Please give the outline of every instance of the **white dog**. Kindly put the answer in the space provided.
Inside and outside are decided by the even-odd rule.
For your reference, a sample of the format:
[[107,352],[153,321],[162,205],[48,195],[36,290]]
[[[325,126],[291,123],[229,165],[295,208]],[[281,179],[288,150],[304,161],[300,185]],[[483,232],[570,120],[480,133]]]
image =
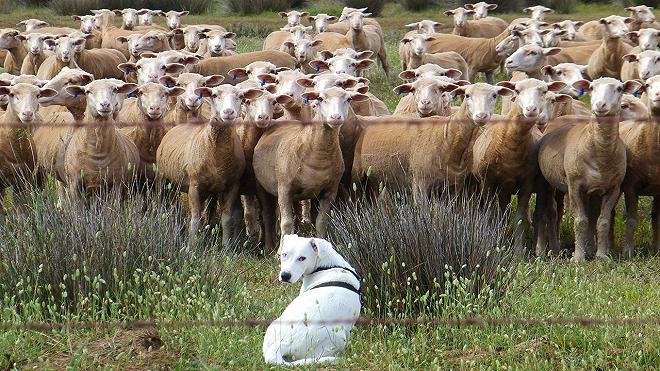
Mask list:
[[266,332],[262,349],[266,364],[300,365],[319,363],[334,363],[336,359],[335,354],[345,348],[350,332],[359,316],[361,308],[359,277],[345,259],[335,251],[330,243],[324,239],[298,237],[297,235],[285,235],[282,242],[280,282],[295,283],[302,277],[302,285],[299,296],[293,300],[278,319],[271,323]]

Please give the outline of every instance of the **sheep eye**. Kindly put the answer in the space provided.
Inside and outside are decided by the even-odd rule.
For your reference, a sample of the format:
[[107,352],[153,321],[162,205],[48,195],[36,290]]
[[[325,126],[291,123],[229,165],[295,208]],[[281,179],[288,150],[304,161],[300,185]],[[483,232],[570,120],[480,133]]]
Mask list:
[[13,93],[9,93],[11,94],[8,94],[10,98],[13,98],[15,95]]
[[623,109],[628,109],[629,107],[629,105],[627,104],[622,104],[621,107]]
[[467,94],[465,96],[466,99],[470,99],[471,97],[471,95]]
[[323,102],[323,99],[320,97],[319,96],[316,100],[319,102]]
[[301,262],[306,260],[306,257],[302,256],[298,258],[298,259],[296,260]]
[[562,74],[561,70],[560,72],[559,70],[556,74],[559,76],[563,75]]
[[498,97],[496,96],[498,95],[494,94],[493,93],[492,98],[496,99]]

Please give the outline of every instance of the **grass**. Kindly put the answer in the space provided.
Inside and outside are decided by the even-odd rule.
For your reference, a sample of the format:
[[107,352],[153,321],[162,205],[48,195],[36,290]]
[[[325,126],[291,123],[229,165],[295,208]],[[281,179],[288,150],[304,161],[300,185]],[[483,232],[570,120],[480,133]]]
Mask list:
[[[95,294],[76,295],[68,309],[62,307],[62,293],[49,289],[39,279],[43,271],[39,264],[54,264],[45,253],[23,270],[11,271],[0,265],[0,276],[12,275],[13,287],[0,287],[0,322],[19,322],[57,319],[113,321],[144,318],[163,320],[200,319],[274,319],[297,294],[298,288],[277,283],[278,263],[276,257],[225,253],[208,246],[212,250],[202,260],[181,266],[173,257],[160,259],[152,264],[146,251],[133,251],[149,269],[139,271],[135,268],[120,280],[124,288],[111,300],[97,300],[97,306],[89,305]],[[548,370],[559,369],[660,369],[660,328],[656,326],[610,326],[606,327],[509,325],[485,327],[399,326],[378,326],[356,329],[338,369],[499,369],[503,368]],[[154,335],[130,329],[61,330],[46,332],[10,330],[0,332],[0,369],[179,369],[264,369],[261,352],[264,329],[249,327],[220,328],[195,327],[191,328],[160,328]],[[630,261],[592,262],[578,266],[563,260],[529,261],[518,264],[512,272],[506,295],[498,304],[481,310],[481,315],[497,318],[551,318],[583,316],[597,318],[660,318],[660,258],[644,256]],[[405,23],[421,19],[433,19],[449,24],[438,7],[417,13],[405,12],[399,5],[389,3],[379,20],[385,29],[388,58],[393,71],[388,84],[379,68],[368,72],[372,91],[393,109],[399,98],[390,91],[398,82],[399,66],[397,44]],[[284,24],[273,12],[251,17],[226,16],[220,8],[213,14],[186,17],[187,23],[221,23],[243,36],[238,38],[239,51],[258,50],[266,33]],[[22,18],[39,18],[56,25],[77,26],[70,18],[57,16],[43,8],[18,8],[0,19],[0,27],[12,27]],[[550,21],[566,17],[584,20],[611,14],[623,14],[620,7],[609,5],[579,5],[577,13],[569,15],[550,15]],[[88,282],[86,288],[97,289],[104,284],[82,266],[65,278],[52,276],[51,283],[66,285],[68,281]],[[644,250],[650,243],[648,200],[644,198],[636,243]],[[305,9],[311,12],[339,13],[340,4],[324,0]],[[562,243],[569,248],[572,240],[571,219],[565,217],[562,227]],[[620,208],[616,224],[617,244],[621,243],[623,224]],[[59,239],[51,240],[52,250],[67,248]],[[113,310],[119,303],[130,311]],[[6,248],[8,239],[4,236],[0,242]],[[511,19],[520,15],[504,14],[504,18]],[[117,228],[129,228],[120,221]],[[210,272],[220,272],[206,279]]]

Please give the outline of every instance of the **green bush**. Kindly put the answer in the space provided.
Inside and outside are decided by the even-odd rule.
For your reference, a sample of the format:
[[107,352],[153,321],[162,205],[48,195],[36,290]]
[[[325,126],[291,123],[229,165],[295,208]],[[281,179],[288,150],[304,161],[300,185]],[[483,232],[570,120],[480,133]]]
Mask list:
[[378,16],[382,11],[387,1],[388,0],[343,0],[343,2],[346,7],[359,8],[368,8],[367,12],[371,12],[373,16]]
[[112,9],[133,8],[139,9],[144,8],[167,10],[187,10],[194,14],[200,14],[209,10],[212,4],[212,0],[51,0],[48,6],[56,13],[60,15],[88,14],[90,10],[104,8]]
[[331,240],[364,278],[363,288],[366,292],[365,309],[372,316],[401,317],[420,315],[474,315],[498,305],[507,292],[512,281],[511,275],[515,272],[520,258],[520,249],[507,225],[506,215],[501,215],[494,204],[475,197],[461,196],[448,196],[440,200],[413,201],[407,194],[385,197],[372,202],[361,200],[331,213],[330,232]]
[[301,7],[305,2],[305,0],[227,0],[226,6],[230,12],[246,15],[249,14],[257,14],[268,11],[286,11],[292,9]]
[[74,316],[84,320],[165,318],[182,319],[189,315],[213,315],[210,308],[206,308],[208,296],[229,295],[240,281],[233,270],[225,268],[230,256],[236,256],[231,251],[222,249],[213,232],[204,246],[197,244],[189,248],[184,230],[186,222],[178,208],[167,205],[158,196],[131,195],[125,200],[114,192],[84,204],[68,204],[61,208],[56,207],[57,198],[49,191],[35,191],[21,201],[24,206],[8,210],[0,226],[0,320],[11,321],[31,320],[64,322]]

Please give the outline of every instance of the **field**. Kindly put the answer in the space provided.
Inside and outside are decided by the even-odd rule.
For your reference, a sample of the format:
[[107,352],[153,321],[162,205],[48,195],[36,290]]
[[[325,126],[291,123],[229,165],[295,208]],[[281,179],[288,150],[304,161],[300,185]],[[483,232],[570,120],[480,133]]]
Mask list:
[[[278,258],[241,241],[228,250],[219,247],[214,229],[193,249],[187,250],[180,230],[185,223],[178,209],[159,204],[154,197],[134,197],[122,204],[112,197],[87,209],[61,210],[55,207],[54,189],[33,192],[25,201],[9,194],[3,201],[8,213],[0,216],[0,325],[24,323],[98,321],[99,326],[85,329],[65,328],[49,331],[0,328],[0,369],[265,369],[261,349],[265,328],[249,326],[167,326],[145,329],[101,326],[102,323],[152,319],[157,321],[228,320],[273,320],[297,294],[299,288],[278,283]],[[564,258],[538,260],[526,258],[508,272],[507,290],[496,301],[485,303],[457,290],[442,300],[442,311],[422,313],[421,318],[446,320],[474,316],[498,319],[592,318],[597,319],[655,319],[656,323],[602,326],[589,324],[547,325],[502,324],[494,326],[375,325],[356,328],[337,369],[660,369],[660,258],[646,253],[650,242],[649,201],[644,199],[640,208],[640,228],[635,238],[641,255],[631,260],[592,261],[582,265],[571,264]],[[389,62],[393,71],[387,83],[381,69],[372,69],[368,74],[371,91],[393,109],[399,98],[391,91],[398,83],[399,64],[397,46],[404,24],[421,19],[433,19],[449,24],[450,20],[435,9],[419,13],[404,12],[398,5],[389,4],[379,20],[385,31]],[[239,51],[259,50],[264,36],[284,23],[273,12],[253,17],[225,16],[221,13],[187,17],[186,23],[221,23],[236,33]],[[56,25],[74,25],[70,18],[54,16],[46,8],[18,9],[0,19],[1,27],[13,27],[20,19],[37,18]],[[580,21],[623,12],[615,5],[579,5],[577,14],[553,14],[549,20],[569,18]],[[572,244],[571,221],[567,216],[562,225],[562,244],[569,249]],[[338,14],[341,8],[330,1],[307,11]],[[412,268],[388,267],[385,260],[382,270],[403,272],[402,282],[414,275]],[[621,246],[623,223],[620,205],[616,225],[616,245]],[[416,311],[405,309],[394,313],[397,319],[417,319]],[[417,295],[411,285],[404,298]],[[501,17],[511,19],[520,15],[506,14]],[[72,224],[81,232],[69,233]],[[400,307],[398,301],[384,306]]]

